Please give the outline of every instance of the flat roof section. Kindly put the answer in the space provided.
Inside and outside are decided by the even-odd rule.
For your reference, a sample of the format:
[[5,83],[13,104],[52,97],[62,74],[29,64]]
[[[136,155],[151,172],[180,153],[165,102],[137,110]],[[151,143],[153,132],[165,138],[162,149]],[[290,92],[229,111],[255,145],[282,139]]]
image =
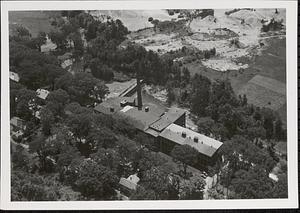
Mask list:
[[186,111],[182,109],[178,108],[172,108],[164,114],[161,118],[150,126],[153,129],[160,132],[168,126],[173,123],[183,115]]
[[119,112],[121,113],[133,120],[133,125],[137,128],[144,131],[145,130],[154,122],[158,120],[160,117],[160,113],[159,111],[155,111],[155,108],[149,107],[149,111],[147,113],[145,110],[145,106],[141,109],[143,110],[139,110],[135,107],[132,108],[124,112]]
[[171,124],[165,129],[168,129],[172,131],[173,132],[179,133],[181,136],[182,132],[185,132],[186,134],[186,138],[189,138],[194,139],[194,137],[197,137],[199,141],[198,143],[201,143],[201,141],[205,144],[209,146],[211,146],[216,149],[219,149],[222,145],[223,143],[219,141],[212,138],[206,136],[197,132],[191,130],[175,124]]
[[182,132],[175,132],[167,128],[159,135],[161,137],[167,139],[176,143],[180,145],[188,145],[194,148],[200,153],[209,157],[212,157],[217,150],[217,149],[204,143],[203,141],[194,142],[193,138],[190,136],[186,135],[186,137],[184,137],[182,136]]
[[[113,114],[122,109],[124,108],[119,104],[123,101],[126,101],[132,103],[134,100],[134,98],[130,97],[113,97],[115,98],[110,98],[99,104],[93,109],[96,111],[105,114]],[[111,109],[112,108],[115,110],[111,111]]]

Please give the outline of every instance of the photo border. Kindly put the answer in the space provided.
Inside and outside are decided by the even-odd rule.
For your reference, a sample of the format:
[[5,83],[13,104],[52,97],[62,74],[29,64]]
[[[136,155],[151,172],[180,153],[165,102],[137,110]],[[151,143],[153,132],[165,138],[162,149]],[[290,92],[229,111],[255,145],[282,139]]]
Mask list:
[[[246,209],[250,208],[254,209],[269,208],[298,208],[298,122],[297,93],[298,93],[297,80],[297,1],[255,1],[213,0],[202,2],[203,1],[189,0],[182,1],[174,0],[167,0],[165,1],[30,1],[9,1],[1,2],[1,94],[1,194],[0,209],[21,210],[37,210],[41,209],[50,210],[65,210],[69,209],[78,210],[92,210],[101,209],[105,210],[138,209]],[[240,7],[261,8],[286,8],[286,68],[287,80],[286,84],[287,88],[287,132],[288,178],[288,199],[252,199],[230,200],[177,200],[155,201],[24,201],[20,202],[16,201],[10,202],[11,183],[10,158],[9,93],[9,46],[8,11],[33,10],[131,10],[180,9],[196,9],[208,8],[217,9],[242,8]]]

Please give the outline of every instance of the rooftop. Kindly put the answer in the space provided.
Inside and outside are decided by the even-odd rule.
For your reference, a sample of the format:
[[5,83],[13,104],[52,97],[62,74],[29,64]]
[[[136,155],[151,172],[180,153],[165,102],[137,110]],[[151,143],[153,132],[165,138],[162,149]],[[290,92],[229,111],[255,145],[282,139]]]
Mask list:
[[10,124],[19,128],[23,128],[21,129],[25,128],[25,121],[22,119],[18,117],[12,117],[10,120]]
[[[186,144],[191,146],[198,150],[199,152],[203,154],[211,157],[219,148],[223,143],[220,142],[214,139],[188,129],[181,126],[175,124],[171,124],[158,136],[160,136],[169,140],[176,142],[177,144],[184,145]],[[197,138],[197,142],[194,141],[195,138]],[[182,136],[182,133],[184,133],[185,137]]]
[[[112,97],[114,98],[110,98],[103,102],[97,105],[94,109],[96,111],[105,114],[113,114],[122,109],[124,108],[120,105],[122,101],[129,102],[129,103],[133,103],[135,100],[134,98],[130,97]],[[111,110],[112,109],[114,110]]]
[[[154,122],[158,120],[163,113],[160,109],[155,107],[155,106],[150,107],[150,106],[143,106],[142,110],[138,110],[138,108],[134,107],[124,112],[124,110],[119,112],[121,113],[127,117],[134,121],[133,124],[136,128],[144,131],[145,130]],[[149,111],[146,112],[146,110],[144,110],[148,107]]]
[[161,131],[171,124],[173,123],[183,115],[186,111],[182,109],[178,108],[172,108],[164,114],[159,120],[154,123],[150,125],[151,128],[158,131]]
[[18,74],[14,72],[11,72],[10,70],[9,74],[9,78],[14,81],[17,82],[19,82],[20,78]]
[[46,99],[50,92],[48,90],[42,89],[37,89],[36,92],[38,97],[44,100]]
[[138,186],[137,183],[138,183],[140,179],[136,176],[138,175],[133,174],[135,175],[130,175],[127,179],[125,178],[121,178],[119,182],[119,184],[127,188],[132,190],[136,190],[137,186]]

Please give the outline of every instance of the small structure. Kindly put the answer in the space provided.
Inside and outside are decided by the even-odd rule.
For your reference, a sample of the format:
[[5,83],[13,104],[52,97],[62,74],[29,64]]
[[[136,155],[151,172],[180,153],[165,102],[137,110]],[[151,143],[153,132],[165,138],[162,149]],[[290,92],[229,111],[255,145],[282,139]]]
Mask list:
[[17,82],[19,82],[20,78],[18,74],[14,72],[11,72],[10,70],[9,74],[9,78],[14,81]]
[[12,119],[11,117],[10,124],[12,128],[13,126],[13,129],[20,130],[25,130],[26,128],[25,121],[22,119],[18,117],[13,117]]
[[55,50],[57,47],[57,45],[52,42],[48,35],[46,35],[46,43],[42,45],[41,46],[41,52],[44,53],[48,53]]
[[37,89],[36,94],[37,92],[37,97],[42,98],[40,99],[46,100],[46,99],[50,92],[48,90],[42,89]]
[[274,180],[272,181],[278,182],[278,180],[279,180],[277,175],[273,173],[269,173],[269,175],[268,175],[270,179]]
[[15,117],[11,118],[10,122],[11,136],[15,139],[17,139],[24,134],[24,130],[26,129],[26,124],[24,120],[18,117]]
[[138,183],[140,180],[140,179],[135,173],[134,175],[130,175],[127,179],[125,178],[121,178],[119,182],[120,187],[120,191],[126,195],[126,196],[130,196],[130,194],[136,190],[138,185]]

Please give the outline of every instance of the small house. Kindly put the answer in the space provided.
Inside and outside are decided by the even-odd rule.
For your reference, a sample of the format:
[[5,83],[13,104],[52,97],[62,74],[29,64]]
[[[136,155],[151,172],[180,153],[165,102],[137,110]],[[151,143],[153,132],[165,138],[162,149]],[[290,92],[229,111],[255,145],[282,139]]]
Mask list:
[[138,183],[140,180],[140,178],[135,174],[133,175],[131,175],[127,178],[121,178],[119,182],[120,187],[120,191],[126,195],[126,196],[130,196],[130,194],[136,190],[138,185]]
[[48,90],[42,89],[37,89],[36,91],[37,97],[38,97],[43,100],[47,100],[46,99],[50,92]]
[[9,78],[14,81],[17,82],[19,82],[20,78],[18,74],[14,72],[11,72],[10,70],[9,74]]

